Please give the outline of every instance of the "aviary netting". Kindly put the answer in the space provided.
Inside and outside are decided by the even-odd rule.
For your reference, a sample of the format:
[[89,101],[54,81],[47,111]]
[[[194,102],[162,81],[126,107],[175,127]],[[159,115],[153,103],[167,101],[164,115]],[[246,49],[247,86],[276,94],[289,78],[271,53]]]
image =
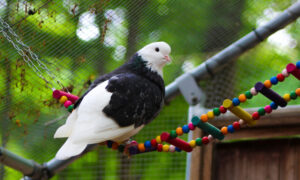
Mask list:
[[[35,45],[30,47],[21,46],[39,54],[43,57],[42,64],[34,60],[36,56],[27,52],[21,53],[21,57],[27,55],[37,67],[47,67],[47,69],[41,69],[41,75],[47,77],[47,87],[61,87],[61,83],[69,85],[64,89],[79,95],[96,73],[94,66],[98,66],[100,74],[104,72],[104,68],[112,69],[122,63],[119,59],[129,54],[124,49],[126,40],[122,28],[120,19],[125,11],[121,11],[123,7],[140,6],[135,15],[139,14],[145,24],[134,32],[141,32],[138,37],[139,42],[136,46],[143,45],[147,41],[151,41],[174,34],[178,36],[178,32],[167,32],[160,28],[155,32],[156,21],[162,24],[161,18],[166,17],[170,18],[173,14],[180,14],[180,10],[173,12],[167,9],[176,9],[174,5],[182,7],[180,3],[172,1],[164,2],[152,2],[146,5],[137,1],[130,5],[118,4],[102,1],[102,5],[90,3],[84,4],[73,2],[66,3],[68,8],[65,16],[67,20],[62,21],[62,16],[55,12],[54,3],[46,1],[39,4],[19,2],[19,8],[20,14],[16,13],[15,17],[10,19],[10,23],[23,41]],[[45,91],[44,83],[33,75],[32,70],[26,68],[21,59],[16,55],[15,50],[9,50],[7,56],[3,50],[3,57],[8,57],[5,61],[4,67],[13,66],[19,74],[12,78],[11,89],[16,89],[11,91],[14,96],[12,101],[6,98],[4,88],[2,87],[3,97],[2,112],[9,112],[9,129],[0,131],[6,134],[11,134],[9,141],[2,141],[2,143],[19,142],[8,144],[8,148],[15,152],[21,152],[26,146],[27,156],[40,162],[49,160],[49,155],[54,154],[59,145],[53,142],[51,137],[55,128],[60,121],[48,121],[65,116],[61,111],[51,107],[58,107],[58,103],[50,99],[49,91]],[[227,70],[224,70],[221,76],[215,75],[213,79],[204,85],[208,95],[206,106],[210,108],[220,105],[224,98],[232,98],[236,94],[248,88],[250,84],[254,84],[256,80],[262,78],[257,74],[263,74],[265,78],[269,77],[272,73],[277,72],[286,64],[297,56],[294,49],[290,48],[291,53],[273,48],[269,41],[259,48],[264,51],[265,57],[260,56],[259,50],[253,51],[246,55],[236,64],[227,66]],[[176,25],[183,28],[179,31],[185,32],[180,36],[192,37],[190,33],[192,29],[199,29],[198,34],[205,34],[208,39],[204,42],[197,39],[186,41],[178,40],[181,47],[188,46],[185,50],[177,49],[173,51],[184,55],[176,57],[189,60],[178,62],[168,70],[173,73],[165,78],[168,83],[181,73],[182,69],[185,71],[196,65],[208,56],[238,39],[238,36],[234,35],[239,26],[239,12],[228,22],[237,22],[228,24],[227,29],[223,26],[224,22],[216,22],[208,28],[207,33],[199,28],[183,26],[179,18],[169,29],[178,29]],[[90,176],[105,176],[109,176],[117,172],[111,169],[109,164],[105,164],[105,158],[116,164],[120,160],[124,166],[118,169],[125,169],[122,174],[133,174],[134,177],[147,175],[146,167],[151,167],[150,173],[159,167],[163,166],[167,172],[172,171],[173,167],[167,162],[177,161],[176,168],[184,173],[185,157],[184,153],[170,156],[169,157],[147,153],[130,161],[125,158],[119,158],[114,154],[101,148],[85,157],[78,164],[87,159],[97,159],[97,162],[90,162],[89,166],[97,168],[99,173]],[[181,99],[176,99],[166,111],[162,113],[163,121],[157,121],[136,138],[141,142],[165,130],[169,132],[175,127],[181,126],[183,121],[186,121],[186,106]],[[59,26],[59,22],[73,33],[77,28],[68,23],[85,16],[89,16],[96,21],[100,21],[104,23],[97,28],[102,30],[97,36],[85,37],[93,40],[78,42],[78,38]],[[121,30],[113,36],[121,36],[120,46],[109,46],[111,34],[110,28]],[[214,4],[202,3],[202,8],[190,7],[190,12],[202,12]],[[277,57],[278,61],[273,62],[271,67],[260,63],[261,59],[273,59]],[[48,152],[40,154],[35,152],[39,143],[43,146],[47,145]],[[69,168],[69,177],[78,176],[79,172],[72,170],[77,168],[76,164]],[[231,1],[230,6],[240,10],[241,1]],[[150,15],[142,14],[144,5],[150,7],[155,11],[148,10]],[[242,32],[248,32],[257,24],[246,25]],[[161,163],[153,162],[152,158],[170,159]],[[4,78],[9,72],[3,70],[2,82],[9,84]],[[78,24],[78,32],[83,32],[85,24]],[[297,88],[297,83],[285,82],[292,88]],[[110,54],[114,56],[115,62],[105,62],[105,59],[111,59]],[[92,15],[95,9],[97,16],[83,14],[87,9]],[[280,94],[285,93],[284,88],[274,88]],[[51,32],[60,37],[54,40],[50,38]],[[221,13],[220,16],[232,18],[232,14]],[[240,84],[234,82],[241,82],[246,76],[249,82]],[[258,7],[248,2],[247,7],[251,9]],[[258,105],[262,105],[269,102],[259,99]],[[257,22],[252,19],[242,19],[244,22]],[[202,50],[206,51],[206,54],[194,54]],[[221,9],[232,9],[225,6],[221,4]],[[218,11],[213,10],[212,20]],[[101,6],[106,15],[101,16]],[[90,69],[90,73],[84,74],[85,69]],[[17,7],[15,3],[11,3],[9,7]],[[279,7],[273,6],[273,11],[277,11]],[[163,177],[169,177],[171,173],[166,173]],[[189,59],[183,52],[188,51]],[[150,161],[146,166],[142,161]],[[216,87],[208,84],[221,84]],[[68,171],[59,174],[63,177]],[[41,109],[42,105],[51,106]],[[152,29],[149,33],[144,28]],[[105,52],[100,57],[98,52]],[[65,34],[70,37],[66,38],[61,34]],[[128,23],[135,20],[129,18]],[[54,31],[55,27],[62,31]],[[49,57],[55,53],[54,59]],[[73,92],[70,84],[74,84]],[[286,3],[281,8],[285,7],[290,3]],[[66,6],[61,4],[58,9]],[[247,13],[254,14],[249,9]],[[204,50],[210,48],[214,49],[210,51]],[[69,51],[70,57],[65,56]],[[20,22],[25,14],[26,18]],[[176,45],[176,38],[172,38]],[[256,102],[249,105],[256,106]],[[182,175],[175,176],[182,179]],[[29,112],[23,115],[22,111]],[[2,124],[1,128],[8,127]],[[241,70],[243,66],[249,67]],[[245,17],[253,17],[246,14]],[[220,91],[212,91],[214,88]],[[4,36],[1,41],[5,42]],[[164,26],[168,24],[165,20]],[[61,79],[62,83],[56,81]],[[249,106],[248,100],[245,104]],[[35,10],[36,14],[31,15]],[[94,41],[92,37],[97,37]],[[26,101],[21,97],[26,97]],[[46,2],[50,3],[43,6]],[[31,24],[35,25],[32,29]],[[149,34],[150,39],[146,38]],[[269,67],[268,72],[265,68]],[[270,6],[261,6],[265,8]],[[32,84],[36,86],[29,87]]]

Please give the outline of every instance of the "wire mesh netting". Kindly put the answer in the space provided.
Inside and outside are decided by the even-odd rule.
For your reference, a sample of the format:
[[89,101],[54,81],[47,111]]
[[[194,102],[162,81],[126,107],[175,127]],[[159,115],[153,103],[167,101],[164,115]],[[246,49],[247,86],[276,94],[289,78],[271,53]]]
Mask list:
[[[49,161],[65,140],[51,138],[58,127],[63,124],[68,114],[58,101],[51,97],[52,93],[50,88],[65,89],[77,95],[82,95],[92,81],[98,76],[114,69],[124,63],[140,48],[153,41],[166,41],[171,45],[173,63],[166,67],[164,71],[165,84],[169,84],[179,75],[190,70],[203,62],[208,58],[246,34],[256,27],[262,25],[295,2],[286,0],[266,1],[240,0],[220,0],[216,1],[194,0],[187,1],[165,0],[129,0],[125,1],[103,0],[69,0],[57,1],[51,0],[33,1],[11,0],[0,0],[0,15],[12,28],[22,42],[26,44],[32,52],[36,53],[41,61],[48,69],[43,69],[41,63],[31,60],[41,72],[37,73],[24,62],[17,49],[9,42],[4,33],[0,34],[0,83],[1,138],[2,146],[15,153],[41,163]],[[236,61],[227,65],[223,70],[206,81],[200,82],[200,86],[204,88],[207,96],[206,107],[211,108],[220,105],[224,98],[231,98],[250,89],[258,81],[262,81],[281,72],[287,63],[294,62],[299,55],[299,20],[295,23],[276,33],[257,47],[241,57]],[[100,145],[96,150],[87,154],[54,177],[60,179],[185,179],[186,153],[146,153],[129,158]],[[186,123],[188,106],[182,97],[176,97],[161,113],[153,122],[142,130],[134,139],[141,141],[149,140],[164,131],[168,131]],[[275,88],[280,94],[287,93],[299,86],[298,82],[289,77],[289,80]],[[0,179],[14,179],[23,177],[19,172],[1,166]],[[269,103],[262,96],[254,100],[246,103],[245,107],[255,107]],[[44,77],[49,83],[45,82],[40,76]],[[56,82],[61,81],[63,86]]]

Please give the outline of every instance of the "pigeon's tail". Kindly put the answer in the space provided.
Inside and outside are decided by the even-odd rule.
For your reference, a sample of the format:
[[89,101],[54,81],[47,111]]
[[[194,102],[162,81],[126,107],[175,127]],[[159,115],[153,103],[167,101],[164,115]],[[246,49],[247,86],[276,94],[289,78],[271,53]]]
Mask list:
[[56,131],[54,135],[54,138],[62,138],[69,137],[69,136],[71,133],[71,128],[65,124],[61,126],[56,130]]
[[70,136],[74,125],[77,118],[77,109],[75,109],[69,116],[67,119],[65,124],[59,127],[56,131],[54,135],[54,138],[65,138]]
[[88,144],[78,143],[73,143],[69,138],[59,150],[56,154],[55,158],[59,160],[64,160],[71,157],[78,155],[84,151],[87,145]]

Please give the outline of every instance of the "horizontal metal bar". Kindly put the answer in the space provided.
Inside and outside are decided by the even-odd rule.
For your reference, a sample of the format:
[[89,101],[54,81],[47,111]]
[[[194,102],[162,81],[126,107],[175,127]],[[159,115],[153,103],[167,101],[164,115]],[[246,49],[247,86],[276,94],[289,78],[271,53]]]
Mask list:
[[[223,50],[207,60],[203,63],[194,69],[189,73],[198,81],[202,80],[207,77],[210,73],[206,70],[209,69],[214,73],[220,70],[228,63],[234,60],[248,50],[252,48],[275,32],[281,29],[297,19],[300,15],[300,2],[298,1],[291,6],[275,18],[270,21],[266,24],[249,33],[245,36],[232,44]],[[178,84],[174,81],[166,87],[166,92],[165,101],[170,102],[173,98],[179,94],[179,89]]]
[[42,170],[42,166],[32,160],[29,160],[15,154],[7,150],[2,147],[0,147],[0,163],[5,164],[5,165],[17,170],[21,172],[25,175],[30,176],[34,175],[39,169]]

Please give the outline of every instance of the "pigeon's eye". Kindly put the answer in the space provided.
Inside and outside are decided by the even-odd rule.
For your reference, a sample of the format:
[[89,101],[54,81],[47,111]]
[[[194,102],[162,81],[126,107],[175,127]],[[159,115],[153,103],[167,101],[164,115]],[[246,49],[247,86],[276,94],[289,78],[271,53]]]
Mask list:
[[159,48],[157,46],[155,49],[156,52],[159,52]]

